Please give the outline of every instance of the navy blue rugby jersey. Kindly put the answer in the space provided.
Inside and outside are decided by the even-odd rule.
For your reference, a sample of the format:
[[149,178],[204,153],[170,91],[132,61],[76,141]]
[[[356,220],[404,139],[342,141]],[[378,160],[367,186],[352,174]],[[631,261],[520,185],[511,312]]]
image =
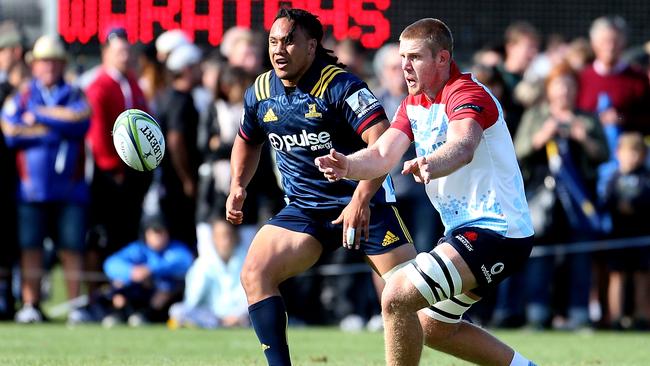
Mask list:
[[[358,181],[343,180],[329,183],[313,162],[315,158],[327,154],[332,147],[344,154],[350,154],[367,146],[360,136],[368,128],[385,119],[386,115],[383,108],[364,82],[352,74],[336,66],[323,63],[316,60],[301,79],[295,89],[288,94],[284,86],[273,70],[259,75],[254,83],[245,91],[245,105],[239,135],[249,144],[260,144],[268,140],[275,151],[277,164],[282,177],[283,190],[290,202],[304,208],[334,208],[349,203]],[[372,200],[370,204],[395,202],[393,183],[389,175]]]

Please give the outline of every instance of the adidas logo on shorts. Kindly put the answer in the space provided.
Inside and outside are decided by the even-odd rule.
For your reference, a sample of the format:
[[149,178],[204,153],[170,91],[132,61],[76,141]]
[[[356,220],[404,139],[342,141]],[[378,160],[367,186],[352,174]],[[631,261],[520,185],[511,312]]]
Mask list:
[[391,231],[387,231],[385,236],[382,242],[382,246],[387,246],[396,242],[399,240],[399,237],[392,233]]

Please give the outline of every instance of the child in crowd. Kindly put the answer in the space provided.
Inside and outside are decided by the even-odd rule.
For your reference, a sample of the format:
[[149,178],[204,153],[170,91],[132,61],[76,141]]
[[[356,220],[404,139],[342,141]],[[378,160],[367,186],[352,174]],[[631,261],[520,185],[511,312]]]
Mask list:
[[144,239],[133,242],[109,257],[104,264],[104,271],[110,280],[112,287],[110,298],[113,311],[102,319],[103,325],[109,327],[127,319],[130,326],[135,326],[152,321],[165,321],[169,305],[178,299],[183,291],[183,279],[189,268],[193,259],[191,252],[185,244],[179,241],[170,239],[166,223],[159,217],[153,217],[146,220],[144,226]]
[[168,325],[173,329],[185,326],[192,326],[204,328],[243,326],[248,326],[249,322],[247,308],[247,302],[244,290],[240,282],[239,277],[248,246],[240,244],[237,229],[221,218],[212,218],[211,223],[212,230],[211,245],[212,252],[202,253],[194,262],[187,275],[184,301],[173,305],[170,309]]
[[[618,165],[618,170],[612,178],[607,187],[605,202],[612,218],[612,236],[616,238],[645,236],[650,234],[647,223],[647,210],[650,205],[650,173],[645,166],[647,148],[640,133],[636,132],[627,132],[620,136],[616,154]],[[608,304],[610,325],[617,330],[632,327],[647,329],[650,318],[650,286],[648,272],[650,268],[650,249],[646,246],[638,248],[627,248],[611,251],[608,256],[609,274]],[[625,318],[624,303],[625,283],[631,276],[634,283],[634,319]]]

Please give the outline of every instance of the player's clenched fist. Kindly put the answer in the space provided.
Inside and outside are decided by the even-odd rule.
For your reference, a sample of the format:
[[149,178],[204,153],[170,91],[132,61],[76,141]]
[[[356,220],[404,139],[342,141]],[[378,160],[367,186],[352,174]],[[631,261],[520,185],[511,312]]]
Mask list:
[[349,162],[347,158],[344,154],[338,153],[335,149],[331,149],[329,154],[319,157],[314,160],[315,164],[328,180],[328,181],[332,182],[337,181],[343,178],[347,175],[349,167]]
[[404,175],[413,174],[414,178],[416,182],[421,183],[428,184],[431,179],[430,166],[428,160],[424,157],[418,157],[404,162],[403,169],[401,173]]

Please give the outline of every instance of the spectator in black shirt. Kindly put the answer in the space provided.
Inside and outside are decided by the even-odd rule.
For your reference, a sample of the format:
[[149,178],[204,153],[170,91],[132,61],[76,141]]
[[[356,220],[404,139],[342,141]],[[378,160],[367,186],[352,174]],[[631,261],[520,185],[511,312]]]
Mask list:
[[198,170],[201,159],[197,144],[197,137],[199,114],[195,107],[192,95],[192,90],[201,80],[200,70],[201,52],[199,48],[192,44],[184,44],[173,50],[166,61],[166,66],[172,75],[171,87],[165,92],[159,105],[159,121],[165,134],[167,149],[166,156],[163,161],[161,182],[163,187],[163,191],[160,203],[161,211],[169,223],[169,229],[171,236],[188,244],[194,248],[196,243],[196,228],[195,217]]
[[[619,139],[616,155],[619,165],[618,170],[614,175],[607,186],[605,202],[612,218],[612,236],[617,238],[643,236],[650,234],[647,223],[647,209],[650,205],[650,173],[644,165],[647,149],[639,132],[628,132],[622,134]],[[640,328],[647,328],[650,317],[650,304],[648,303],[650,286],[648,272],[650,268],[650,249],[646,246],[639,248],[625,248],[610,252],[608,256],[609,278],[608,301],[609,319],[613,328],[620,329],[632,325],[636,325]],[[623,303],[625,283],[631,276],[634,283],[634,312],[635,324],[623,321],[624,309]]]

